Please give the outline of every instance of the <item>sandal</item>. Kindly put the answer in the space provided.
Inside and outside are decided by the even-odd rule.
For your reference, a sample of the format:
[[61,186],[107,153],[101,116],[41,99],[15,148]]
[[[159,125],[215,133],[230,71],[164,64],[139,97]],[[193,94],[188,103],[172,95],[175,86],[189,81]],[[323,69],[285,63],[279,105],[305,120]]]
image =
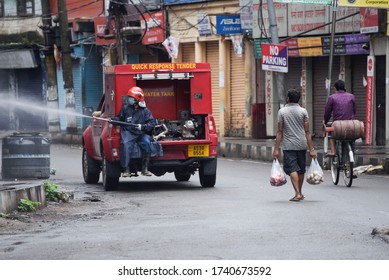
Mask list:
[[292,198],[288,201],[292,201],[297,202],[301,200],[302,200],[302,198],[294,197]]

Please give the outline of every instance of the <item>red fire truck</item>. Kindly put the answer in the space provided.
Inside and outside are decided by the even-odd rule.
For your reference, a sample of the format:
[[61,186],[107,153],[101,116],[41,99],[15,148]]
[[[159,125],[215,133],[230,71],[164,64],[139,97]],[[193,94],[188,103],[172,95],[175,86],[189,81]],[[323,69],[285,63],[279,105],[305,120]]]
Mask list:
[[[104,189],[108,191],[117,189],[122,170],[120,163],[120,126],[114,126],[106,120],[117,115],[121,108],[130,87],[137,86],[143,89],[147,106],[159,123],[151,135],[162,145],[162,153],[151,158],[149,166],[149,171],[158,176],[173,172],[177,181],[188,181],[192,175],[198,171],[201,187],[214,187],[216,180],[218,141],[215,123],[212,112],[211,72],[209,64],[205,63],[143,63],[112,66],[105,68],[105,86],[103,95],[97,109],[93,114],[95,118],[83,133],[82,143],[83,147],[82,164],[84,181],[89,184],[95,184],[99,182],[101,172]],[[137,145],[131,155],[131,170],[141,171],[141,151]]]

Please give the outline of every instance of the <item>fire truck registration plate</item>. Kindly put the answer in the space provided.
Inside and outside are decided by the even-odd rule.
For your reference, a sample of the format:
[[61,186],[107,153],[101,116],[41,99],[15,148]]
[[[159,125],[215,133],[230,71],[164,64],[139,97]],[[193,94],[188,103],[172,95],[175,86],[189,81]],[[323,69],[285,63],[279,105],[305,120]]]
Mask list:
[[188,157],[196,157],[209,156],[209,145],[189,145],[188,148]]

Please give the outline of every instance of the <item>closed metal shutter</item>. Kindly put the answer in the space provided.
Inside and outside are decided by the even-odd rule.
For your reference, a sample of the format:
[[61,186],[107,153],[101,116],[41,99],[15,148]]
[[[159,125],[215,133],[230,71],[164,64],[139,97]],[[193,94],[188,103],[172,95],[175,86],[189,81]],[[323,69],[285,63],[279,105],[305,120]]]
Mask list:
[[[74,89],[75,105],[75,109],[77,113],[82,113],[82,95],[83,93],[82,86],[83,72],[83,68],[82,70],[83,64],[82,66],[79,59],[77,60],[73,60],[73,85]],[[80,130],[82,129],[82,118],[78,117],[77,118],[77,129]]]
[[[7,99],[11,98],[10,94],[9,85],[9,70],[1,69],[0,70],[0,96],[1,100]],[[5,107],[0,110],[0,130],[8,130],[10,127],[10,106],[3,106]]]
[[39,67],[31,69],[19,69],[15,71],[16,73],[18,88],[18,101],[22,105],[28,105],[32,107],[21,107],[15,110],[15,115],[17,116],[19,124],[18,125],[19,130],[28,131],[35,131],[37,132],[48,131],[47,112],[38,108],[46,108],[46,99],[44,102],[42,92],[43,88],[42,85],[43,81],[42,76],[42,68]]
[[[84,77],[85,93],[85,99],[83,103],[83,107],[91,107],[96,110],[102,96],[103,90],[103,76],[101,64],[101,56],[97,55],[97,54],[93,49],[88,58],[85,62],[85,73]],[[83,125],[83,130],[90,123],[90,119],[84,118],[82,121]]]
[[354,94],[356,98],[356,104],[357,110],[355,118],[366,123],[366,90],[363,84],[363,78],[367,76],[367,56],[363,55],[352,56],[351,62],[352,82],[352,89],[345,88]]
[[288,73],[286,73],[284,77],[285,93],[290,89],[294,88],[301,92],[301,86],[300,84],[301,80],[302,68],[302,59],[300,58],[294,58],[290,57],[288,60]]
[[[325,105],[327,101],[327,91],[325,87],[325,83],[328,72],[329,57],[315,57],[312,64],[313,72],[313,120],[311,119],[311,123],[313,122],[313,130],[312,135],[315,137],[323,137],[323,128],[322,128],[324,116],[324,111]],[[339,79],[340,65],[340,56],[335,56],[333,60],[331,83],[332,84]],[[331,89],[331,93],[333,92]]]
[[193,43],[185,43],[183,44],[182,45],[182,62],[194,62],[195,60],[195,44]]
[[229,136],[240,137],[244,137],[245,133],[245,100],[246,96],[245,89],[245,75],[244,56],[240,57],[236,56],[234,52],[233,44],[231,44],[230,53],[230,79],[231,83],[230,88],[231,92],[230,97],[231,95],[230,103],[231,101],[230,124],[230,130],[228,133]]
[[206,60],[210,65],[211,70],[212,90],[212,114],[215,120],[217,131],[219,134],[220,128],[225,125],[220,123],[220,98],[219,75],[219,49],[218,41],[212,42],[206,42]]

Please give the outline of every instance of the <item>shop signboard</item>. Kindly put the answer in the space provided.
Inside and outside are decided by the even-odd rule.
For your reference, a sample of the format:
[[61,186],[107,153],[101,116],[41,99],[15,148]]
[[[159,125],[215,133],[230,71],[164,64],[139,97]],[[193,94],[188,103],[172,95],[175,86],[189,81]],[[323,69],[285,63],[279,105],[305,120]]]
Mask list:
[[210,0],[164,0],[164,5],[171,5],[184,4],[193,3],[202,2],[206,2]]
[[381,0],[377,1],[365,0],[339,0],[338,4],[339,6],[352,7],[365,7],[376,8],[389,9],[389,0]]
[[[334,37],[334,55],[348,55],[365,54],[369,54],[369,51],[363,48],[363,44],[369,42],[369,36],[365,34],[351,34],[347,35],[338,35]],[[330,55],[330,36],[325,36],[327,37],[322,37],[323,55]]]
[[297,4],[295,3],[304,4],[320,5],[324,5],[331,6],[332,4],[332,0],[276,0],[273,2],[288,3],[292,3]]
[[220,15],[216,16],[216,33],[220,35],[233,34],[241,34],[242,32],[241,26],[240,17],[239,15]]
[[286,73],[288,72],[288,48],[286,45],[276,44],[269,44],[263,43],[265,44],[261,44],[262,54],[262,70],[272,71]]
[[[268,11],[266,1],[258,0],[253,0],[252,9],[252,17],[253,23],[252,22],[253,31],[253,38],[268,38],[270,33],[269,29],[270,23]],[[280,37],[284,37],[288,36],[287,29],[288,24],[287,23],[288,16],[287,7],[288,5],[285,3],[274,3],[274,7],[276,11],[277,22],[278,36]]]
[[363,33],[375,33],[379,31],[379,24],[378,9],[372,8],[360,8],[360,16],[361,20],[360,27],[360,32]]
[[164,11],[157,11],[143,14],[140,18],[142,33],[143,35],[145,31],[145,34],[142,39],[142,44],[145,45],[155,44],[164,42],[165,38],[165,22]]
[[240,0],[240,13],[241,27],[244,32],[248,33],[252,33],[253,25],[252,27],[253,19],[252,4],[252,0]]
[[208,15],[202,13],[198,13],[200,14],[197,14],[197,20],[198,26],[197,24],[199,35],[202,36],[212,35],[212,31],[211,26],[210,19]]
[[106,36],[105,34],[106,22],[106,17],[96,17],[94,18],[94,22],[96,33],[96,45],[110,45],[116,42],[116,39],[113,35],[114,23],[115,22],[111,21],[110,26],[110,36]]

